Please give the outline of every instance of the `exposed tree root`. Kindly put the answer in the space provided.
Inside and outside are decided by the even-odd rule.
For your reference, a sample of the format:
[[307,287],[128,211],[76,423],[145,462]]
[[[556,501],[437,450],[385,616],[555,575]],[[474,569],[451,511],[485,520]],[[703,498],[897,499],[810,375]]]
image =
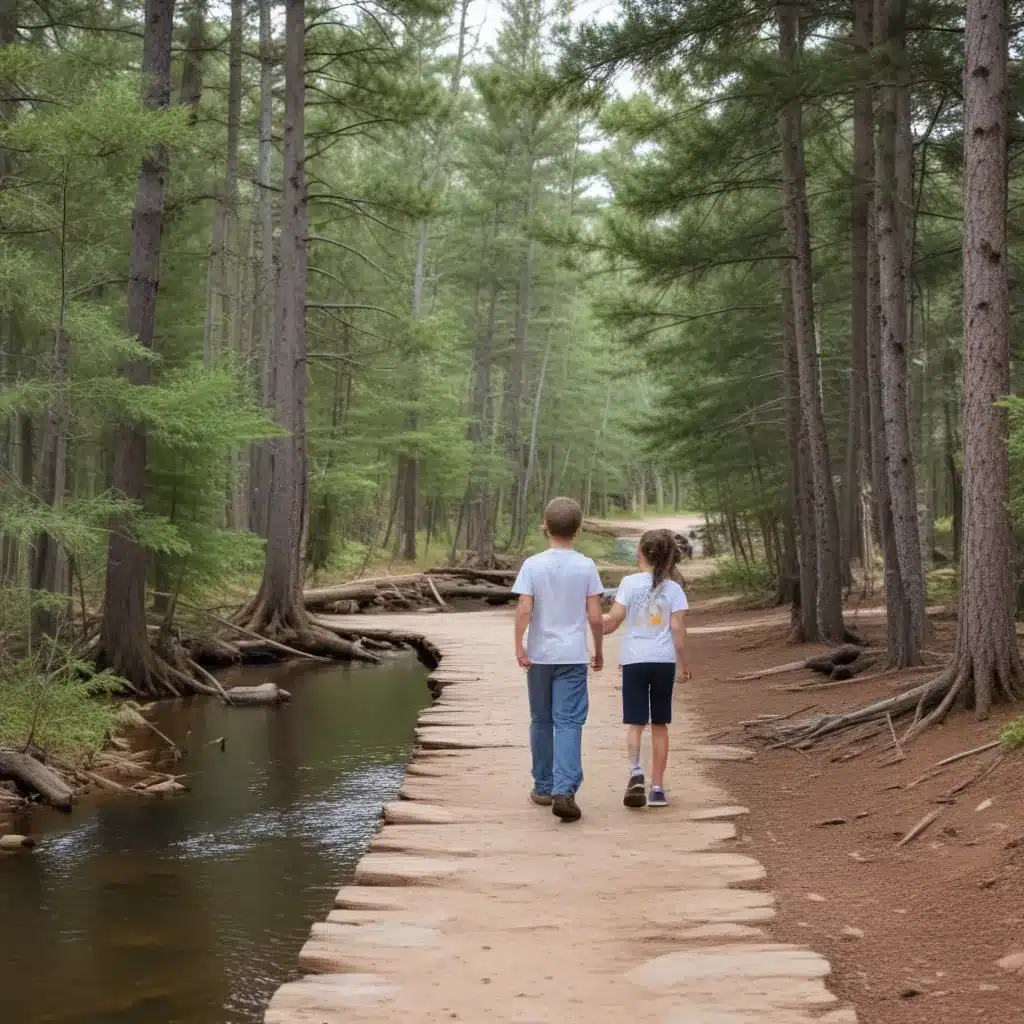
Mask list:
[[902,693],[844,713],[824,715],[814,721],[789,729],[778,729],[776,735],[779,745],[805,748],[828,736],[850,728],[883,719],[898,720],[912,714],[912,721],[902,738],[902,743],[908,743],[934,724],[940,724],[959,701],[966,708],[973,708],[980,719],[986,716],[993,698],[1002,701],[1015,701],[1021,698],[1019,679],[1015,679],[1012,664],[1003,665],[1000,672],[993,661],[981,668],[973,658],[957,654],[948,667],[931,680],[910,688]]

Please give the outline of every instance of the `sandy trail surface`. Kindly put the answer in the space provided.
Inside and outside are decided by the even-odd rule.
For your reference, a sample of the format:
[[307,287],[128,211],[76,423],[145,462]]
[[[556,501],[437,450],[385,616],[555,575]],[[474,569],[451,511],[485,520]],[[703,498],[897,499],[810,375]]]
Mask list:
[[[434,680],[445,688],[420,719],[416,750],[399,801],[385,808],[383,826],[325,922],[316,924],[299,960],[304,977],[279,989],[266,1012],[266,1024],[332,1024],[368,1022],[503,1024],[811,1024],[856,1024],[856,1013],[826,989],[829,962],[809,948],[772,942],[760,927],[776,913],[762,865],[737,841],[734,821],[747,814],[708,778],[709,761],[748,757],[743,749],[702,745],[698,723],[678,704],[668,784],[670,807],[630,812],[621,805],[625,770],[617,672],[612,666],[592,678],[590,719],[584,737],[583,821],[567,826],[527,800],[530,786],[525,680],[511,656],[511,615],[507,612],[402,616],[401,627],[425,633],[444,654]],[[359,616],[358,627],[394,628],[396,618]],[[606,654],[610,667],[618,660],[615,638]]]

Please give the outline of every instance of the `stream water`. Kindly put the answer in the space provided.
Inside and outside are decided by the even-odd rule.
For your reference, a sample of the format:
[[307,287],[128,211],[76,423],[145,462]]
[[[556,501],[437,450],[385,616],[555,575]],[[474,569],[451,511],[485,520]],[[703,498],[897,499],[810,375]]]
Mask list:
[[177,770],[190,773],[188,794],[166,801],[129,800],[82,807],[68,817],[38,810],[15,827],[40,839],[35,852],[0,857],[0,1021],[16,1024],[256,1024],[276,986],[296,974],[297,956],[313,921],[325,917],[337,887],[349,879],[375,828],[381,805],[394,796],[402,780],[418,713],[429,701],[424,672],[412,657],[375,666],[316,666],[300,663],[222,673],[226,684],[274,681],[292,692],[293,704],[279,709],[228,709],[209,699],[161,706],[154,721],[189,752]]

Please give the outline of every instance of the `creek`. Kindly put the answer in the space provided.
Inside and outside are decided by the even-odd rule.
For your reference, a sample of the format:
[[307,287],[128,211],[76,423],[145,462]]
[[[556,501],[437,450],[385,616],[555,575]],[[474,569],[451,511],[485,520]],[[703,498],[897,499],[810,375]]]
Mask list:
[[410,655],[377,666],[299,663],[221,672],[225,686],[275,682],[292,693],[292,704],[279,708],[228,708],[211,699],[164,703],[154,711],[153,722],[188,751],[175,771],[188,773],[189,793],[168,800],[83,802],[70,816],[34,809],[14,824],[40,841],[35,851],[0,858],[0,1019],[18,1024],[257,1024],[274,989],[297,973],[297,955],[313,923],[327,915],[336,889],[350,878],[376,828],[382,804],[394,798],[404,776],[418,713],[430,700],[423,668]]

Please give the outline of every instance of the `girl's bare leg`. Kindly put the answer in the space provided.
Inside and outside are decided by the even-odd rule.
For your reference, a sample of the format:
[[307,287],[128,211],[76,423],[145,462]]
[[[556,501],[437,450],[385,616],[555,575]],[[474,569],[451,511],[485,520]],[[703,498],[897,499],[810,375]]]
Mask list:
[[627,725],[627,753],[630,761],[631,771],[635,773],[640,770],[640,760],[642,736],[644,727],[636,725]]
[[651,780],[653,788],[664,788],[664,776],[667,765],[669,749],[668,725],[651,725],[653,757],[652,776]]

